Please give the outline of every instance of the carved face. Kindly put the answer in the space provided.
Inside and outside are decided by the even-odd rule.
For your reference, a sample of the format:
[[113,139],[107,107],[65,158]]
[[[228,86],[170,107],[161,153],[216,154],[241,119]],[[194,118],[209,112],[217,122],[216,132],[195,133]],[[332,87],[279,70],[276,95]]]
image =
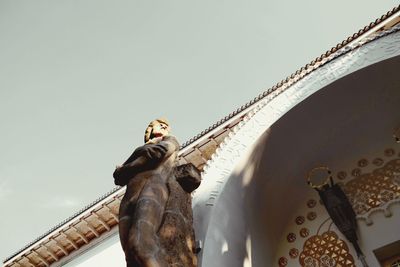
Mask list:
[[169,135],[170,133],[170,127],[168,121],[164,118],[158,118],[160,119],[153,120],[148,126],[145,131],[144,140],[145,144],[146,143],[153,139],[158,138]]
[[170,127],[166,124],[162,122],[160,122],[156,121],[158,122],[154,124],[152,129],[151,138],[162,137],[168,135],[170,131]]

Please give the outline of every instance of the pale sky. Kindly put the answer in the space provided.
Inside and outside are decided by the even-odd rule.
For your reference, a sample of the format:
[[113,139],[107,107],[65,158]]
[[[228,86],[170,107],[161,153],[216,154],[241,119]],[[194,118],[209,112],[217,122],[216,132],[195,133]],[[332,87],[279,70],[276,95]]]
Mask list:
[[169,118],[175,134],[182,143],[256,96],[399,4],[399,1],[353,0],[322,1],[318,0],[284,1],[205,0],[201,1],[175,0],[124,0],[46,0],[0,0],[0,120],[1,124],[0,153],[0,209],[2,213],[0,224],[0,259],[6,258],[66,218],[114,187],[112,175],[115,165],[122,163],[136,147],[142,144],[144,131],[149,121],[161,115]]

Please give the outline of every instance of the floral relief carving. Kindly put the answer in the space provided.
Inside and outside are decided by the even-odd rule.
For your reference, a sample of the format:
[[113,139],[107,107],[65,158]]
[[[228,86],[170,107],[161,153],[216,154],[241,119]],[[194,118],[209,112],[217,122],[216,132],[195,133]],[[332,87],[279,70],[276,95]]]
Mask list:
[[384,206],[389,202],[400,198],[400,159],[395,159],[388,162],[382,167],[377,168],[371,172],[356,177],[344,185],[344,189],[357,215],[365,215],[373,209]]
[[320,259],[321,267],[332,267],[336,266],[336,262],[333,258],[326,254],[325,254],[320,257]]
[[320,235],[315,235],[311,237],[304,243],[303,250],[300,255],[299,260],[300,265],[304,267],[332,267],[336,266],[339,267],[343,266],[350,267],[355,267],[354,259],[352,255],[350,254],[349,249],[345,241],[340,239],[336,233],[332,231],[327,231]]
[[302,266],[307,267],[318,267],[319,265],[318,260],[315,259],[315,258],[308,256],[304,259],[304,265]]
[[[371,212],[376,209],[385,211],[385,216],[391,216],[386,213],[385,208],[391,203],[400,202],[400,158],[393,157],[397,153],[392,149],[386,149],[384,152],[392,157],[390,161],[386,162],[379,158],[370,161],[366,159],[362,159],[357,162],[358,167],[366,167],[369,165],[372,170],[362,174],[361,169],[357,168],[357,174],[352,173],[349,177],[345,171],[340,171],[336,174],[340,181],[340,185],[344,190],[353,206],[353,208],[359,218],[368,217]],[[304,238],[303,249],[296,258],[296,248],[291,248],[288,254],[290,257],[285,259],[289,261],[297,259],[301,266],[312,267],[355,266],[354,259],[349,250],[348,245],[345,240],[339,239],[338,234],[330,230],[330,226],[323,234],[319,234],[320,229],[327,220],[323,222],[315,235],[310,234],[314,229],[307,228],[307,224],[315,220],[317,216],[316,212],[312,210],[303,215],[298,215],[294,221],[298,228],[299,238]],[[306,202],[306,206],[310,209],[316,207],[317,201],[309,198]],[[287,242],[295,242],[295,235],[293,231],[287,234]]]

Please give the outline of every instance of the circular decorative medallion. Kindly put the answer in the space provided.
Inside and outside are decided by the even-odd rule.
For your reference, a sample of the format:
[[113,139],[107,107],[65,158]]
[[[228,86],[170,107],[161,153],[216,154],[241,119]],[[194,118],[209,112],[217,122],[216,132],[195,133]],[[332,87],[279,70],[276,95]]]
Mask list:
[[384,163],[383,159],[379,158],[375,158],[372,163],[377,166],[380,166]]
[[384,202],[388,202],[394,199],[395,195],[396,194],[392,191],[386,190],[384,190],[380,192],[380,199]]
[[296,235],[293,233],[289,233],[287,236],[287,241],[291,243],[295,241],[296,239]]
[[339,171],[341,172],[338,172],[337,176],[339,180],[344,180],[346,178],[347,174],[347,173],[343,171]]
[[352,175],[355,177],[357,177],[361,175],[361,169],[357,168],[356,168],[352,170]]
[[288,262],[286,258],[284,257],[280,257],[278,263],[280,267],[286,266]]
[[309,212],[307,215],[307,219],[311,221],[315,219],[317,216],[318,215],[314,212]]
[[315,207],[317,203],[314,199],[311,199],[307,201],[307,205],[310,209],[311,208]]
[[308,236],[309,236],[309,230],[306,228],[302,228],[300,231],[300,236],[304,238]]
[[321,266],[325,266],[329,267],[333,266],[331,267],[337,266],[336,263],[335,259],[326,254],[325,254],[320,257]]
[[392,157],[395,153],[394,149],[388,148],[390,149],[386,149],[384,152],[385,156],[390,157]]
[[302,263],[302,266],[312,267],[316,267],[319,266],[319,261],[316,259],[310,256],[306,256],[308,257],[304,258],[304,266]]
[[304,216],[299,216],[297,217],[296,217],[295,221],[297,225],[300,225],[304,223],[305,221],[305,220]]
[[317,189],[329,184],[329,180],[332,178],[331,174],[332,174],[331,170],[326,166],[319,166],[310,170],[306,178],[307,178],[307,184],[311,187],[315,189]]
[[293,259],[297,258],[299,254],[299,253],[298,249],[294,248],[292,248],[291,250],[290,248],[289,255],[292,259]]
[[366,159],[362,159],[358,161],[358,166],[361,167],[366,167],[368,164],[368,160]]

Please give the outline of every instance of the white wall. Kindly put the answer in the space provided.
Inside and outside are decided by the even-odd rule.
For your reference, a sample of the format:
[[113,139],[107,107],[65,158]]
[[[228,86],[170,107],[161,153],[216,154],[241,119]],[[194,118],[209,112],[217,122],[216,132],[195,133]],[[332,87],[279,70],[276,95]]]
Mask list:
[[119,239],[118,233],[116,233],[99,243],[95,246],[87,251],[77,256],[72,257],[71,261],[61,266],[72,267],[99,267],[103,266],[122,267],[126,266],[124,258],[125,257],[120,244]]

